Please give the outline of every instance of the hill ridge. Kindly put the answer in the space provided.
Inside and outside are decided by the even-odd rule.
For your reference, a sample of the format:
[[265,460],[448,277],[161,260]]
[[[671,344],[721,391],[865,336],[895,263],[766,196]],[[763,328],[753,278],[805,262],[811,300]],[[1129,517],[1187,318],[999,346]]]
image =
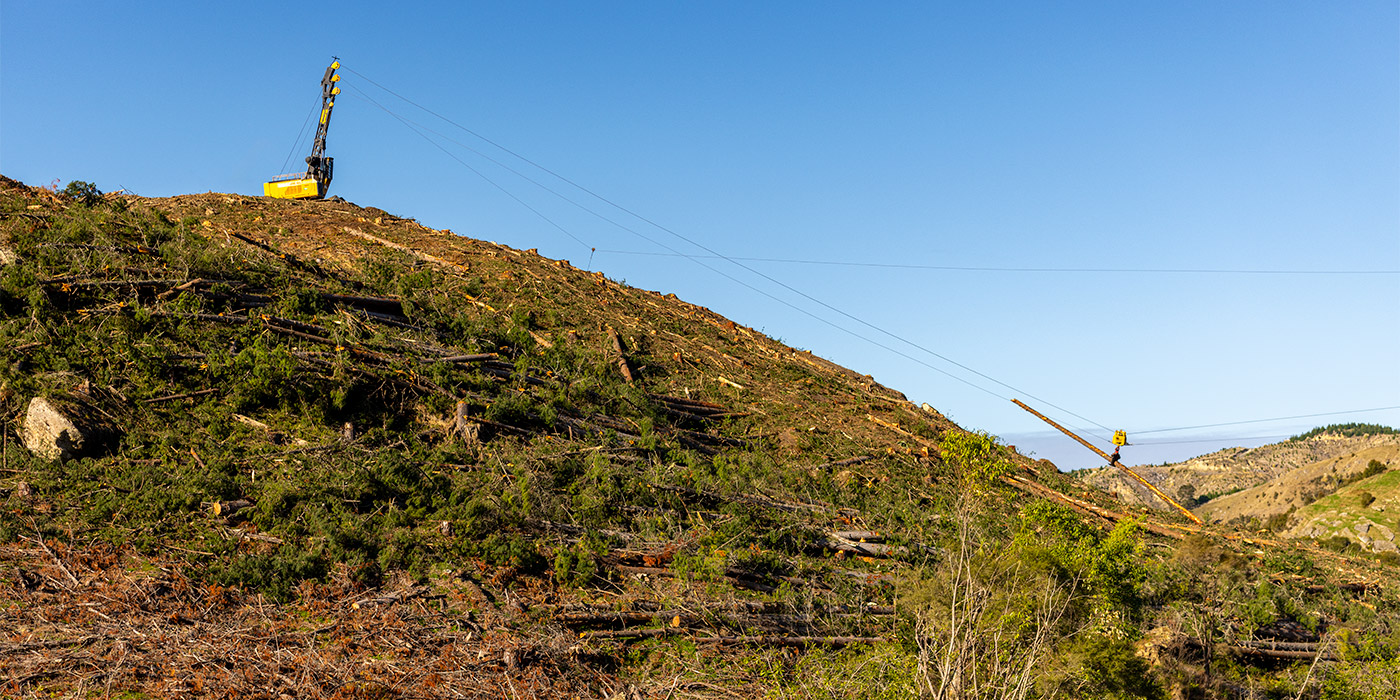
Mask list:
[[[670,295],[631,288],[592,271],[345,202],[293,202],[216,193],[152,199],[37,189],[0,179],[0,433],[0,627],[17,633],[0,644],[16,692],[57,695],[91,687],[91,658],[122,659],[101,678],[115,693],[319,697],[793,696],[908,697],[950,681],[926,661],[931,645],[1008,639],[1035,630],[1026,644],[968,649],[966,672],[983,679],[1024,662],[1047,693],[1158,695],[1197,686],[1227,698],[1238,677],[1284,679],[1266,664],[1295,652],[1262,645],[1272,626],[1305,637],[1330,624],[1386,648],[1385,627],[1400,618],[1395,572],[1368,556],[1291,548],[1253,535],[1186,527],[1174,516],[1123,505],[873,380]],[[115,427],[54,460],[19,446],[58,422],[37,417],[42,402],[75,424],[109,422]],[[1242,660],[1200,664],[1190,650],[1207,644],[1238,650]],[[975,635],[949,635],[948,600],[957,619],[978,619]],[[1369,659],[1338,667],[1360,679],[1378,676]],[[1367,618],[1348,596],[1371,595]]]

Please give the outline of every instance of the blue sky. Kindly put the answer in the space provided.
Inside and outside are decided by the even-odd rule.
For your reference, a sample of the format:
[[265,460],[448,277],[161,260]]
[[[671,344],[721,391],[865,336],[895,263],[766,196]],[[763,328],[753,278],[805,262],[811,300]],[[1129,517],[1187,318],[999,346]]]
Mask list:
[[[1073,467],[1095,460],[1008,402],[1019,396],[1103,443],[1110,428],[1140,431],[1400,405],[1400,274],[1216,274],[1146,270],[1400,271],[1400,7],[1393,2],[967,3],[422,3],[83,3],[6,0],[0,4],[0,172],[33,184],[80,179],[149,196],[211,191],[257,194],[263,181],[300,163],[309,147],[292,148],[332,54],[346,67],[327,148],[338,164],[331,194],[468,235],[571,260],[638,287],[670,292],[865,373],[955,418]],[[1155,462],[1347,420],[1400,425],[1398,410],[1153,434],[1168,446],[1125,449],[1129,462]],[[748,287],[686,259],[655,254],[705,252],[634,214],[726,256],[962,268],[1108,269],[1114,272],[960,270],[704,260]],[[626,208],[621,211],[386,93],[371,80]],[[548,186],[547,191],[444,137],[459,141]],[[380,107],[443,134],[426,140]]]

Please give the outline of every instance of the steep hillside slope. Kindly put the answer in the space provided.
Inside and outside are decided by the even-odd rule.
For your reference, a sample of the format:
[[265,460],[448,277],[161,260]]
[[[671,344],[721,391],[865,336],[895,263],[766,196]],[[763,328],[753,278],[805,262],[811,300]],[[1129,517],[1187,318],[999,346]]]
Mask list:
[[1291,526],[1282,534],[1287,537],[1308,538],[1331,541],[1339,537],[1352,542],[1369,551],[1400,553],[1395,537],[1400,531],[1400,469],[1393,469],[1386,472],[1348,485],[1302,508],[1288,520]]
[[[973,686],[977,697],[1243,697],[1257,687],[1296,689],[1323,679],[1361,697],[1386,697],[1400,626],[1396,569],[1364,555],[1299,549],[1227,531],[1195,530],[1171,515],[1123,506],[871,380],[671,296],[636,289],[533,253],[464,238],[352,203],[280,201],[214,193],[150,200],[71,186],[66,195],[0,179],[0,631],[0,679],[10,696],[185,696],[334,698],[541,697],[913,697]],[[1303,681],[1287,654],[1343,658],[1331,640],[1343,633],[1368,650]]]

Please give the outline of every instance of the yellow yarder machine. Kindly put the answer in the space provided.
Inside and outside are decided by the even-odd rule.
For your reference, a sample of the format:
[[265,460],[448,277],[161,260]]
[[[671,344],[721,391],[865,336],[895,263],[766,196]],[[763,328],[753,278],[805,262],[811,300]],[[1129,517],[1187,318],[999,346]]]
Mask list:
[[335,71],[341,66],[336,59],[332,64],[328,67],[321,82],[322,100],[318,127],[311,155],[306,158],[307,169],[304,174],[292,174],[264,183],[264,195],[271,197],[297,199],[324,199],[332,178],[333,158],[324,156],[328,128],[335,97],[341,90],[336,84],[341,78]]

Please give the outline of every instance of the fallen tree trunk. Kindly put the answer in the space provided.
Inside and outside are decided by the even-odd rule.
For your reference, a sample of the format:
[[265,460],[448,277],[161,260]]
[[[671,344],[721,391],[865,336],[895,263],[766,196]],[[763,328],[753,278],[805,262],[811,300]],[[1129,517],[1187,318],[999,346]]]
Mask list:
[[1250,646],[1231,646],[1227,649],[1233,653],[1248,656],[1253,656],[1276,659],[1302,660],[1339,661],[1338,657],[1332,654],[1319,651],[1304,651],[1264,649]]
[[607,330],[616,354],[616,362],[623,377],[629,383],[636,383],[636,378],[632,369],[626,357],[621,340],[615,329],[609,326]]
[[[1071,497],[1017,475],[1010,475],[1002,478],[1003,482],[1023,491],[1052,500],[1085,513],[1105,519],[1115,523],[1135,516],[1105,509],[1082,500]],[[1198,528],[1178,527],[1169,527],[1143,520],[1137,522],[1143,529],[1156,534],[1177,539],[1183,539],[1189,534],[1199,532]]]

